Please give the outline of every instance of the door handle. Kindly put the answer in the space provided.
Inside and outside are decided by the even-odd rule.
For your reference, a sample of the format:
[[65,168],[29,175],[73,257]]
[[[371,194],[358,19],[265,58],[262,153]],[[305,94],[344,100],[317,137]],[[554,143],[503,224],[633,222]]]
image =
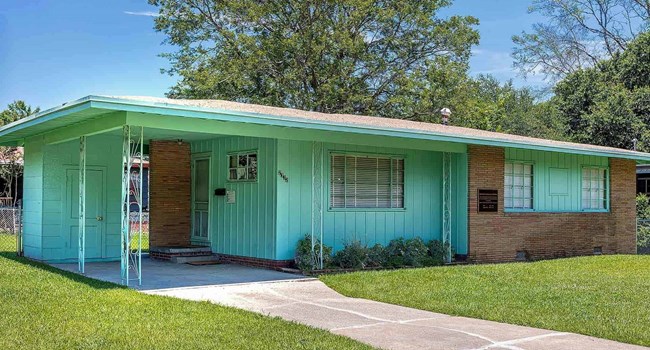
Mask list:
[[101,216],[97,216],[96,219],[98,221],[103,221],[103,217]]

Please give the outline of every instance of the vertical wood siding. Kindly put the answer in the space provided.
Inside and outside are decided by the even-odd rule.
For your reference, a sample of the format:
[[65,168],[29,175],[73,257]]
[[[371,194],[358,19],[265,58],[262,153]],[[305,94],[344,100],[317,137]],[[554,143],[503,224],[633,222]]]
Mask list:
[[38,259],[42,259],[42,212],[43,208],[42,204],[43,198],[43,146],[42,137],[37,137],[26,140],[24,150],[24,163],[23,212],[23,231],[24,235],[23,242],[25,255],[31,258]]
[[[219,197],[213,196],[211,204],[210,233],[211,245],[214,252],[226,254],[271,259],[275,258],[275,198],[276,189],[275,176],[276,143],[274,139],[243,137],[226,137],[211,140],[192,142],[192,153],[210,152],[211,156],[211,177],[210,184],[211,192],[218,187],[236,191],[236,204],[227,204],[224,196]],[[258,150],[258,177],[257,182],[231,182],[227,181],[228,171],[227,154],[232,152]]]
[[[43,244],[43,259],[51,261],[64,260],[76,260],[77,254],[69,255],[69,248],[77,246],[77,242],[70,242],[71,227],[64,218],[65,212],[66,169],[73,168],[78,170],[79,156],[79,141],[70,141],[59,144],[44,146],[43,197],[42,236]],[[115,259],[120,257],[120,243],[121,167],[122,141],[120,136],[100,135],[87,137],[87,168],[95,167],[104,171],[105,186],[104,207],[105,216],[103,221],[102,256],[107,259]],[[91,196],[99,189],[87,187],[86,196]]]
[[[324,147],[323,176],[323,227],[324,243],[339,251],[347,241],[358,240],[369,245],[379,243],[384,245],[393,239],[401,237],[410,238],[418,236],[426,240],[433,239],[441,239],[442,219],[442,153],[394,148],[361,146],[326,143]],[[376,154],[402,156],[405,160],[405,209],[330,209],[329,198],[330,164],[330,155],[333,151],[354,154]],[[288,175],[288,182],[278,178],[278,223],[277,227],[278,245],[278,259],[289,259],[293,257],[297,240],[311,232],[311,223],[312,143],[308,142],[278,140],[278,170]],[[454,198],[452,219],[453,243],[459,254],[466,254],[467,230],[467,159],[465,154],[455,154],[453,158],[453,188]]]
[[572,212],[581,211],[581,175],[582,167],[587,166],[609,167],[608,158],[601,157],[550,152],[506,148],[505,153],[506,160],[533,162],[533,207],[535,211],[544,212]]

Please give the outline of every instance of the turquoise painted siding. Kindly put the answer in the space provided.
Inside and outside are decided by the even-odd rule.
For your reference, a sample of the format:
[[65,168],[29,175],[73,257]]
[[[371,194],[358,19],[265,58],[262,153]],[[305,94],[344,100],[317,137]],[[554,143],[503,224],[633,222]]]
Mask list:
[[42,224],[43,178],[43,144],[42,137],[37,137],[26,140],[24,150],[24,171],[23,208],[24,254],[29,257],[36,259],[42,259]]
[[468,162],[467,154],[452,154],[452,211],[451,215],[452,245],[457,254],[467,254],[468,242]]
[[307,234],[311,234],[312,220],[311,216],[312,206],[312,142],[302,141],[278,140],[278,150],[277,169],[288,177],[288,182],[278,175],[276,179],[277,185],[277,259],[293,259],[297,241]]
[[[211,189],[222,188],[236,191],[236,203],[227,205],[225,197],[213,197],[211,204],[210,232],[211,244],[213,251],[218,253],[271,259],[275,259],[275,216],[276,172],[275,168],[276,150],[276,140],[272,139],[243,137],[225,137],[204,141],[199,141],[191,143],[192,153],[200,153],[207,152],[211,154]],[[258,150],[258,182],[228,182],[227,177],[228,168],[227,159],[227,154],[232,152]]]
[[557,153],[553,152],[526,150],[507,148],[505,152],[506,160],[533,162],[533,205],[534,211],[545,212],[574,212],[581,211],[581,168],[587,166],[609,167],[608,158],[603,157]]
[[[419,236],[426,240],[433,239],[441,239],[442,221],[442,153],[394,148],[362,146],[326,143],[324,147],[323,177],[323,227],[324,243],[338,250],[349,240],[359,240],[370,245],[377,243],[386,244],[394,238],[403,237],[409,238]],[[330,152],[393,155],[405,157],[405,209],[329,209]],[[296,240],[311,232],[312,183],[312,142],[278,140],[278,170],[287,175],[288,183],[278,177],[278,206],[277,213],[278,259],[290,259],[294,256]],[[467,237],[467,159],[465,154],[453,154],[453,190],[452,243],[460,254],[466,253]]]
[[[75,230],[78,226],[74,219],[66,217],[66,205],[77,203],[66,203],[66,188],[73,188],[78,185],[76,174],[78,170],[79,156],[79,141],[71,141],[59,144],[44,146],[43,207],[42,228],[43,254],[42,258],[49,261],[76,260],[77,238]],[[120,255],[120,225],[121,167],[122,141],[120,136],[98,135],[88,137],[86,150],[87,160],[87,168],[103,172],[104,182],[104,189],[87,186],[86,190],[87,202],[96,196],[98,190],[103,190],[103,200],[101,211],[104,220],[99,223],[99,233],[102,237],[97,237],[101,243],[101,256],[97,259],[117,259]],[[66,181],[73,181],[65,176],[68,171],[73,174],[75,183],[66,185]],[[96,232],[88,232],[86,241],[91,241],[90,235]]]

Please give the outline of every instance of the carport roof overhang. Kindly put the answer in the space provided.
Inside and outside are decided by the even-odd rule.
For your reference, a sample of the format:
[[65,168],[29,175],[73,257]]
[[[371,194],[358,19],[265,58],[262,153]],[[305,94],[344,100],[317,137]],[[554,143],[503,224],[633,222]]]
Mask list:
[[399,139],[411,148],[436,149],[462,153],[467,145],[482,145],[630,159],[643,163],[650,163],[650,153],[639,152],[608,147],[548,140],[435,124],[404,121],[392,119],[318,113],[213,100],[178,100],[141,97],[111,97],[90,95],[9,124],[0,128],[0,145],[13,146],[23,144],[26,138],[43,135],[48,143],[52,143],[118,129],[127,124],[190,133],[268,137],[304,140],[318,140],[334,142],[360,142],[364,140]]

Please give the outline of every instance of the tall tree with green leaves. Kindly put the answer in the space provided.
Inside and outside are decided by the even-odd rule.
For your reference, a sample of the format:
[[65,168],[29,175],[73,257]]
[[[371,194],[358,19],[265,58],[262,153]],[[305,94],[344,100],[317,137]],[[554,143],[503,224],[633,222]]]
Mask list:
[[630,42],[626,50],[619,54],[615,54],[612,59],[600,61],[596,66],[574,72],[558,83],[554,89],[555,95],[550,102],[556,106],[560,114],[565,118],[568,136],[575,141],[628,149],[632,149],[636,143],[639,150],[650,151],[650,31],[638,36],[634,41]]
[[10,123],[28,116],[40,112],[40,107],[33,108],[22,100],[16,100],[8,105],[6,109],[0,113],[0,125],[4,125]]
[[164,72],[179,76],[180,80],[167,95],[176,98],[213,98],[326,112],[353,113],[423,120],[445,105],[448,94],[435,84],[441,80],[453,82],[466,72],[471,46],[478,43],[477,19],[469,16],[440,17],[438,12],[451,4],[451,0],[331,0],[318,2],[297,0],[275,1],[240,0],[148,0],[160,9],[155,22],[155,28],[166,35],[166,43],[173,45],[177,50],[162,55],[169,59],[170,65]]
[[532,32],[524,32],[520,35],[513,36],[515,65],[523,74],[536,73],[544,75],[551,80],[556,81],[581,69],[593,66],[602,60],[611,58],[617,53],[626,49],[630,41],[643,32],[650,29],[650,1],[646,0],[534,0],[529,11],[543,16],[545,21],[534,24]]
[[[23,173],[23,151],[17,147],[0,147],[0,176],[3,186],[0,190],[0,196],[13,198],[15,205],[17,197],[15,195],[17,192],[18,179]],[[39,112],[40,108],[33,108],[21,100],[16,100],[8,105],[6,109],[0,112],[0,125],[4,125],[18,120]]]

